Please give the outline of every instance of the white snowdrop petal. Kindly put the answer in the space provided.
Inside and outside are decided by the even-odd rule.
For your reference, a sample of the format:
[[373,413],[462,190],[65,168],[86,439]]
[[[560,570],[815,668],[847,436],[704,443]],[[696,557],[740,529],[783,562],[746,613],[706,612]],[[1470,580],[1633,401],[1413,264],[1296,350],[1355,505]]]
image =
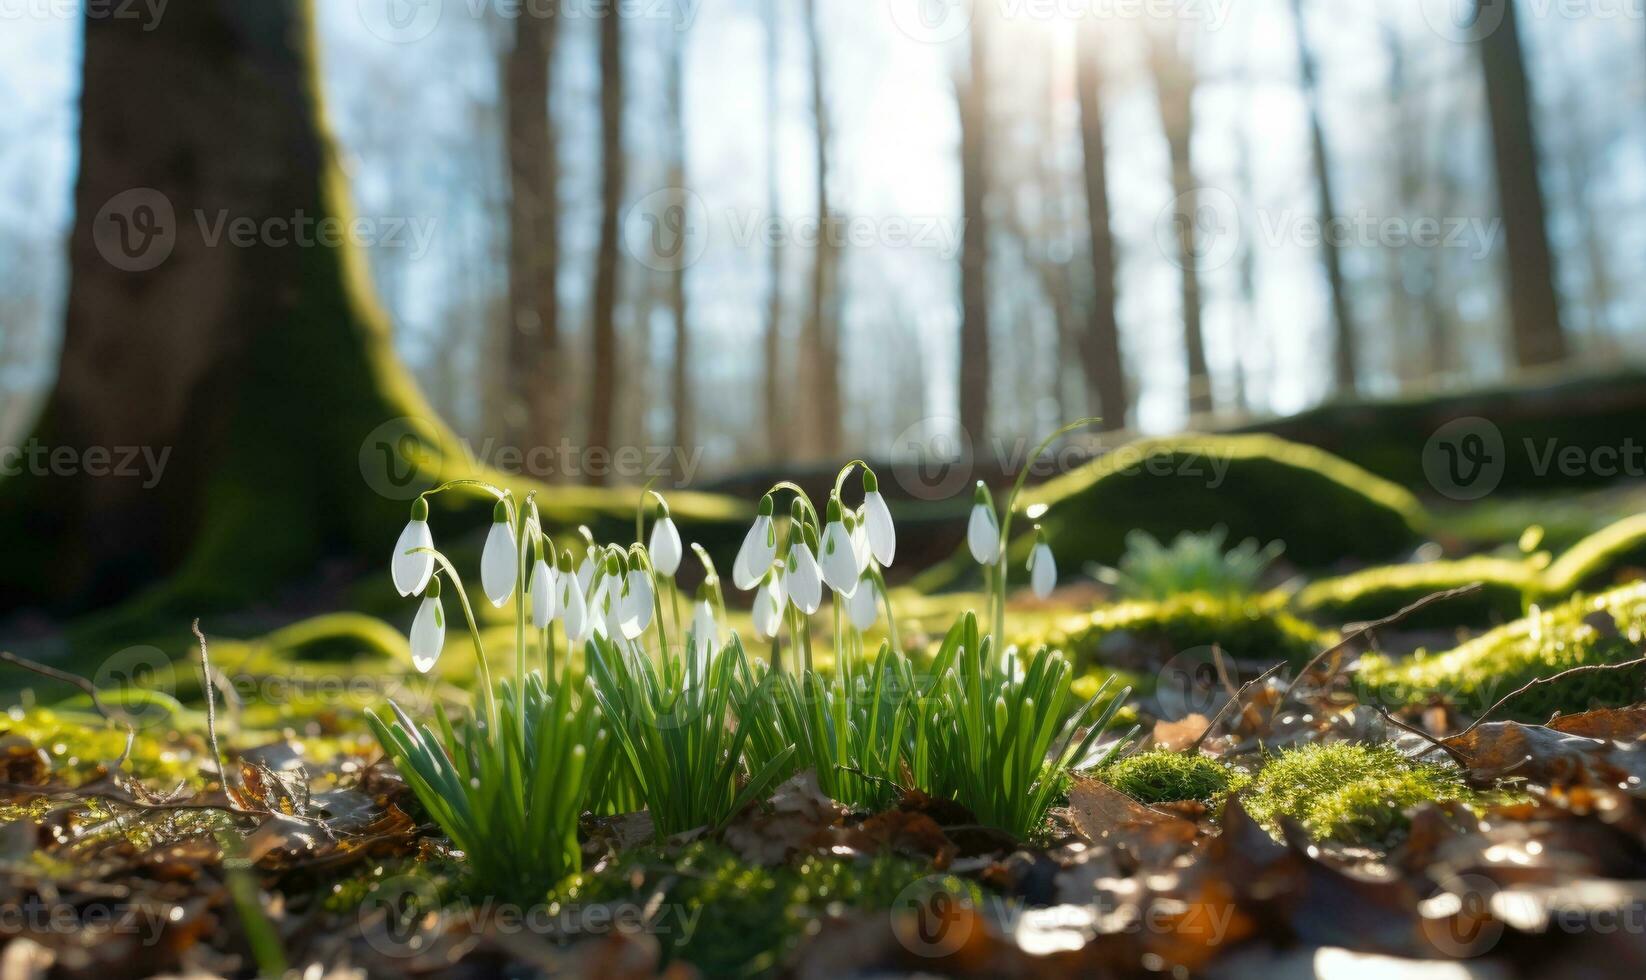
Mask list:
[[518,557],[514,536],[508,522],[494,522],[484,545],[481,560],[482,588],[494,607],[502,607],[514,592],[518,573]]
[[821,555],[819,563],[822,576],[832,590],[844,597],[850,597],[856,590],[861,571],[858,567],[856,555],[850,537],[842,522],[831,522],[826,527],[820,545]]
[[762,586],[755,599],[753,617],[757,632],[764,638],[774,638],[781,629],[783,608],[786,600],[781,577],[774,574],[769,581]]
[[1036,545],[1031,554],[1029,563],[1031,575],[1031,584],[1034,594],[1041,599],[1047,598],[1056,586],[1057,572],[1055,559],[1048,545],[1042,543]]
[[805,614],[810,615],[816,612],[822,601],[821,589],[822,585],[821,574],[818,564],[809,547],[803,542],[797,542],[790,547],[785,583],[790,601]]
[[683,546],[681,537],[677,527],[671,518],[665,517],[654,523],[650,536],[648,547],[654,567],[658,573],[670,577],[675,576],[683,557]]
[[975,505],[972,510],[968,523],[967,540],[969,549],[974,559],[980,564],[992,564],[998,559],[999,543],[999,529],[994,515],[988,507],[981,505]]
[[426,586],[435,568],[434,556],[428,552],[412,553],[416,548],[433,548],[432,534],[426,521],[412,520],[406,526],[397,540],[391,562],[391,573],[396,589],[402,597],[420,594]]
[[591,595],[590,590],[596,572],[594,560],[586,554],[576,570],[576,575],[580,589],[586,597]]
[[849,616],[854,627],[860,632],[869,629],[878,619],[878,606],[876,590],[871,580],[865,578],[860,581],[857,589],[850,599],[848,607]]
[[563,623],[568,641],[573,644],[582,644],[587,638],[587,609],[583,591],[575,574],[568,574],[563,576],[558,613]]
[[618,613],[623,635],[630,640],[640,636],[651,622],[654,608],[653,593],[650,576],[646,572],[636,569],[629,572],[626,577],[621,606]]
[[755,587],[775,559],[776,551],[775,528],[770,517],[757,517],[741,545],[733,566],[733,581],[737,588],[746,591]]
[[877,490],[866,494],[863,509],[863,520],[869,545],[876,561],[884,568],[892,565],[896,547],[896,537],[895,528],[889,509],[882,496]]
[[534,564],[529,588],[533,625],[541,629],[549,625],[555,617],[557,592],[554,571],[544,559],[538,559]]
[[438,659],[443,648],[445,633],[445,621],[443,607],[440,598],[425,596],[414,619],[409,638],[413,665],[420,672],[428,672]]
[[709,602],[705,600],[698,603],[693,619],[694,654],[700,675],[707,670],[710,661],[719,643],[718,626]]
[[868,566],[873,557],[868,540],[865,521],[859,520],[850,533],[857,573],[860,577]]

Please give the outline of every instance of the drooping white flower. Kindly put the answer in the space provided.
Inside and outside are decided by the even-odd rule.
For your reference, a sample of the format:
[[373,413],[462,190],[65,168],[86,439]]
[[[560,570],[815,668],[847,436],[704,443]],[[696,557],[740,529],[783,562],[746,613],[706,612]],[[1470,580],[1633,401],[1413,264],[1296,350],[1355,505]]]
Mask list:
[[746,591],[755,587],[776,557],[776,530],[773,520],[774,500],[768,493],[761,499],[758,515],[741,545],[733,566],[733,581],[737,588]]
[[849,600],[848,609],[850,619],[854,627],[860,632],[867,630],[877,621],[878,613],[877,590],[871,577],[865,574],[860,581],[858,587]]
[[974,503],[968,523],[967,541],[970,552],[978,563],[986,565],[994,563],[999,558],[1000,532],[990,496],[984,484],[979,480],[974,497]]
[[414,667],[420,672],[427,673],[438,659],[443,648],[445,635],[445,618],[438,579],[431,579],[423,593],[423,598],[415,617],[409,635],[410,650]]
[[563,553],[557,575],[558,595],[556,614],[562,620],[567,638],[569,643],[580,645],[587,639],[589,623],[584,592],[578,577],[572,570],[569,552]]
[[608,638],[620,634],[620,627],[616,620],[615,610],[616,604],[613,598],[613,577],[602,572],[595,576],[593,592],[589,595],[587,612],[591,632],[595,635]]
[[1031,586],[1034,593],[1039,599],[1046,599],[1056,587],[1057,579],[1057,571],[1055,559],[1041,527],[1036,525],[1036,540],[1028,559],[1027,568],[1031,574]]
[[653,566],[658,573],[667,577],[674,577],[683,559],[683,546],[681,536],[665,505],[660,505],[658,517],[651,530],[648,546]]
[[847,529],[851,538],[858,574],[861,575],[868,567],[873,558],[866,531],[866,526],[862,518],[861,513],[855,514],[848,509],[845,514],[846,518]]
[[843,522],[842,506],[838,498],[831,498],[827,511],[828,518],[820,544],[819,565],[823,579],[831,589],[843,597],[849,598],[857,588],[860,570],[850,536]]
[[490,602],[496,607],[502,607],[512,595],[517,583],[519,554],[513,530],[508,520],[506,507],[500,500],[494,511],[494,520],[483,547],[481,562],[482,587]]
[[411,518],[396,542],[391,561],[391,573],[396,589],[403,598],[422,593],[436,568],[433,553],[415,551],[415,549],[433,547],[432,533],[427,522],[428,508],[425,500],[421,496],[413,502]]
[[533,625],[540,629],[546,628],[555,618],[557,593],[556,573],[546,560],[540,557],[534,563],[529,588]]
[[578,567],[576,573],[580,586],[585,596],[589,596],[597,570],[596,553],[597,549],[590,545]]
[[752,614],[756,631],[765,639],[775,638],[782,627],[784,606],[786,598],[781,571],[775,567],[770,569],[755,596]]
[[816,612],[822,601],[822,586],[821,571],[811,550],[797,528],[794,536],[801,539],[791,542],[785,572],[785,585],[789,600],[803,613],[810,615]]
[[699,676],[703,676],[719,646],[719,630],[712,606],[706,598],[697,603],[692,622],[693,653]]
[[896,536],[895,527],[888,507],[878,490],[877,478],[872,470],[865,469],[863,475],[865,498],[861,509],[862,519],[869,545],[875,560],[884,568],[892,565],[896,547]]
[[629,571],[625,577],[618,614],[622,636],[632,640],[638,638],[651,623],[654,608],[653,601],[654,595],[650,575],[642,569],[637,568]]

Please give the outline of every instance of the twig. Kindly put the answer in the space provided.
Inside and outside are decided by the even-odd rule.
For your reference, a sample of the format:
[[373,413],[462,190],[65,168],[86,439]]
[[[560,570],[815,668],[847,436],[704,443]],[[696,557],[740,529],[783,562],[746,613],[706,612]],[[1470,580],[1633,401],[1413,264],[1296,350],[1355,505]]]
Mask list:
[[1646,666],[1646,656],[1621,663],[1586,665],[1570,668],[1550,677],[1535,679],[1505,696],[1488,708],[1463,730],[1451,739],[1460,739],[1470,734],[1490,716],[1510,701],[1536,687],[1559,682],[1576,674],[1631,669],[1637,667]]
[[228,772],[218,741],[215,719],[215,692],[209,658],[207,641],[200,627],[200,622],[197,617],[191,624],[191,630],[198,641],[199,646],[206,703],[206,714],[209,742],[218,767],[220,782],[225,792],[229,789]]
[[1214,661],[1214,665],[1221,683],[1231,697],[1237,692],[1227,668],[1226,657],[1220,644],[1214,643],[1211,648]]
[[1463,753],[1427,732],[1398,720],[1379,705],[1368,705],[1383,718],[1385,722],[1420,738],[1429,743],[1431,747],[1418,754],[1417,758],[1421,758],[1437,747],[1449,755],[1461,766],[1468,769],[1467,758]]
[[1202,744],[1231,707],[1243,701],[1248,691],[1261,684],[1274,675],[1285,665],[1283,661],[1274,665],[1252,680],[1242,685],[1233,697],[1224,702],[1202,733],[1185,750],[1185,755],[1198,753]]
[[1381,619],[1362,624],[1341,638],[1338,643],[1322,651],[1309,661],[1291,680],[1276,706],[1286,703],[1297,685],[1328,657],[1340,652],[1352,643],[1365,637],[1379,629],[1394,625],[1430,605],[1473,594],[1484,588],[1484,582],[1475,582],[1461,587],[1428,595],[1417,600],[1394,613]]
[[[94,707],[106,720],[118,724],[122,724],[107,708],[101,700],[96,686],[89,680],[81,676],[24,658],[9,651],[0,650],[0,662],[6,662],[54,680],[70,684],[88,695]],[[125,725],[129,732],[131,726]]]

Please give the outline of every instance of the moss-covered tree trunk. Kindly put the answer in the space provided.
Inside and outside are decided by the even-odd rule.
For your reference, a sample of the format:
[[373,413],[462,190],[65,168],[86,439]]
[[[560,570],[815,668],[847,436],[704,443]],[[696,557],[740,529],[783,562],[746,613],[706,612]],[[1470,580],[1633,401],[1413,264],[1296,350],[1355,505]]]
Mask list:
[[[92,15],[85,23],[80,160],[70,252],[71,284],[58,380],[35,430],[35,444],[53,449],[62,462],[0,483],[0,608],[39,607],[61,612],[84,611],[140,592],[166,578],[192,611],[264,597],[278,584],[311,576],[327,555],[362,562],[381,557],[424,473],[402,460],[411,436],[438,443],[446,434],[391,354],[385,319],[372,297],[362,252],[331,237],[352,219],[321,103],[310,0],[199,0],[170,6],[158,24]],[[164,467],[133,462],[128,476],[102,462],[123,460],[129,446],[148,453]]]

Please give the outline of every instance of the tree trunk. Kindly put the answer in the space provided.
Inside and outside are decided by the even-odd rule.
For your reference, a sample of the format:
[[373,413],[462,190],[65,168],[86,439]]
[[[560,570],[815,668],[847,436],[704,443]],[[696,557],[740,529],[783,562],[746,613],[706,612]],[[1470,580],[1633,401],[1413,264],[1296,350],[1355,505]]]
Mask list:
[[960,151],[963,229],[960,268],[961,320],[959,349],[958,406],[963,438],[970,439],[969,451],[976,457],[987,443],[990,414],[990,342],[987,277],[989,220],[986,211],[988,184],[986,144],[988,124],[988,65],[984,17],[986,5],[975,2],[969,34],[969,72],[958,88],[961,141]]
[[[765,447],[770,462],[784,459],[790,449],[789,431],[785,422],[782,377],[783,268],[782,236],[773,236],[769,253],[767,320],[763,342],[763,390]],[[779,0],[767,0],[765,9],[766,27],[766,168],[769,221],[777,222],[781,213],[778,154],[779,96],[778,77],[780,33],[779,18]]]
[[1089,384],[1096,393],[1105,430],[1123,430],[1128,424],[1129,400],[1120,343],[1117,308],[1115,244],[1111,223],[1106,167],[1106,144],[1102,98],[1104,87],[1100,48],[1101,36],[1096,21],[1083,24],[1078,32],[1077,75],[1078,100],[1093,281],[1093,299],[1083,351],[1083,363]]
[[1554,261],[1549,244],[1529,86],[1513,0],[1478,0],[1480,17],[1490,5],[1501,4],[1503,20],[1478,42],[1493,146],[1498,197],[1503,220],[1508,267],[1508,292],[1513,350],[1517,364],[1522,368],[1562,361],[1567,356],[1567,343],[1560,316]]
[[[624,192],[626,164],[623,142],[624,83],[622,41],[622,18],[612,9],[599,19],[600,102],[602,155],[601,214],[592,307],[593,370],[591,379],[588,447],[591,452],[611,453],[617,390],[617,335],[615,319],[619,280],[619,247],[621,198]],[[607,481],[609,466],[596,465],[593,459],[587,471],[588,482],[601,485]]]
[[76,612],[112,603],[175,573],[169,587],[149,594],[149,613],[184,595],[193,614],[269,596],[277,585],[314,574],[320,558],[337,555],[381,563],[413,495],[427,483],[429,456],[450,438],[391,354],[387,325],[371,294],[362,253],[332,237],[353,219],[322,108],[311,5],[305,0],[200,0],[172,8],[158,30],[126,18],[87,16],[82,73],[80,156],[69,254],[70,290],[57,379],[30,444],[51,448],[47,466],[0,482],[0,607]]
[[[669,284],[669,296],[674,330],[671,381],[673,408],[673,445],[683,452],[689,453],[695,438],[695,424],[691,377],[691,348],[689,332],[686,281],[688,262],[672,263]],[[687,184],[687,145],[684,94],[684,50],[688,34],[676,31],[671,46],[669,84],[670,105],[672,117],[672,154],[668,184],[683,195]],[[677,205],[684,209],[686,201],[680,200]]]
[[[1188,412],[1193,416],[1211,411],[1213,406],[1211,386],[1203,336],[1200,276],[1201,248],[1198,229],[1202,214],[1193,168],[1192,147],[1194,80],[1193,67],[1178,49],[1175,28],[1152,34],[1149,52],[1164,133],[1168,144],[1174,200],[1173,220],[1180,278],[1181,314],[1183,320]],[[1217,233],[1232,233],[1227,229],[1212,229]]]
[[507,142],[511,193],[508,279],[507,406],[504,417],[508,440],[520,449],[554,446],[562,432],[560,386],[552,381],[559,359],[557,271],[558,253],[557,141],[547,93],[559,18],[522,15],[514,18],[512,45],[506,59],[503,96],[507,118]]
[[815,0],[807,0],[805,10],[806,35],[808,43],[812,102],[815,129],[816,203],[818,234],[814,260],[811,307],[808,316],[803,344],[808,356],[807,377],[811,380],[812,397],[806,411],[811,415],[810,430],[815,433],[810,447],[816,456],[830,460],[840,456],[843,426],[841,400],[838,325],[832,312],[835,305],[834,284],[838,259],[836,225],[828,193],[830,132],[824,88],[825,74]]
[[1303,0],[1292,0],[1293,22],[1299,60],[1302,92],[1307,112],[1320,218],[1324,232],[1321,243],[1321,255],[1328,282],[1334,323],[1334,377],[1339,393],[1352,395],[1357,389],[1359,372],[1356,330],[1347,285],[1342,266],[1341,242],[1334,231],[1337,223],[1330,162],[1323,125],[1316,63],[1308,39]]

